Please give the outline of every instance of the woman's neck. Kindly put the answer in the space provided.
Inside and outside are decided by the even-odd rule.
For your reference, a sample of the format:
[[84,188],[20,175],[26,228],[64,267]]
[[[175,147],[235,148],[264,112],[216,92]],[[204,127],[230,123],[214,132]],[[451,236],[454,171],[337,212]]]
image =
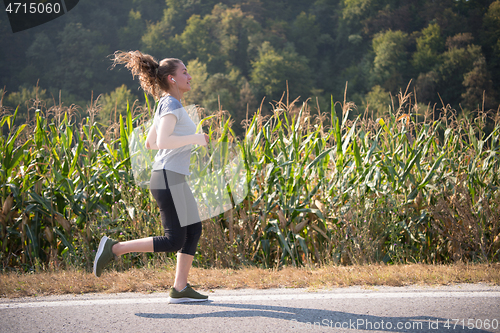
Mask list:
[[167,93],[167,94],[173,97],[179,101],[179,103],[182,99],[182,95],[183,95],[180,91],[176,91],[176,89],[170,89],[172,90]]

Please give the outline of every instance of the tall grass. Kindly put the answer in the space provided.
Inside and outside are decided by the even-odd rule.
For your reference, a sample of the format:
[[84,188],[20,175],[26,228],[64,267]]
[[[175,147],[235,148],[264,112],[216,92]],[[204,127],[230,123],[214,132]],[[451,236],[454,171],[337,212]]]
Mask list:
[[[204,222],[204,231],[195,260],[196,265],[204,267],[237,267],[248,264],[267,267],[385,262],[390,263],[420,262],[431,263],[447,263],[457,261],[491,262],[499,260],[500,244],[499,140],[500,113],[477,112],[474,118],[457,118],[454,111],[445,106],[438,110],[420,110],[409,94],[402,93],[382,118],[372,119],[368,112],[358,115],[354,105],[346,101],[333,103],[329,112],[312,111],[307,102],[301,105],[277,103],[270,115],[265,116],[258,111],[246,122],[245,137],[236,138],[231,129],[231,119],[221,111],[205,122],[205,129],[215,141],[237,143],[243,152],[249,187],[247,198],[234,209]],[[147,107],[127,107],[127,114],[117,123],[106,129],[95,121],[96,105],[90,105],[89,116],[77,123],[70,108],[56,106],[36,112],[34,122],[17,127],[13,125],[18,112],[1,117],[0,194],[2,206],[0,244],[0,260],[4,269],[22,269],[78,267],[89,270],[99,238],[105,234],[120,240],[132,239],[161,234],[158,209],[148,191],[135,185],[130,168],[128,140],[133,128],[142,123],[152,111]],[[173,255],[153,254],[130,254],[115,265],[119,269],[167,262]]]

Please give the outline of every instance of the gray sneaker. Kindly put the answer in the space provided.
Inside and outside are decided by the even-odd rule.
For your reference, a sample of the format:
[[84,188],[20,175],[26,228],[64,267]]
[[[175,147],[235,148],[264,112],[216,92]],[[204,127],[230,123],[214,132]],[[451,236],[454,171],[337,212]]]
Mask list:
[[199,293],[192,289],[192,288],[188,283],[186,287],[186,288],[179,292],[175,288],[171,287],[170,294],[169,303],[175,304],[179,303],[188,302],[193,302],[206,301],[208,300],[208,296],[203,295]]
[[105,236],[103,236],[100,241],[97,253],[94,261],[93,272],[96,277],[100,277],[103,269],[114,257],[111,249],[114,244],[118,243],[118,241],[113,240]]

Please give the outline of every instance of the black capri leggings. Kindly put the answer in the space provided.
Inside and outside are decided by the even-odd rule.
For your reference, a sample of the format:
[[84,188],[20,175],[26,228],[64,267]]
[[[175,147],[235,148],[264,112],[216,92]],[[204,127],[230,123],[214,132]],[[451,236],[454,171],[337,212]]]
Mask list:
[[[191,191],[185,180],[184,175],[163,169],[164,170],[153,170],[150,182],[150,190],[158,205],[160,210],[161,220],[164,230],[165,236],[154,236],[153,239],[154,252],[176,252],[194,255],[196,251],[197,245],[202,232],[202,225],[199,217],[197,204]],[[179,219],[179,215],[183,221],[182,226]],[[174,202],[173,193],[175,197],[175,204]]]

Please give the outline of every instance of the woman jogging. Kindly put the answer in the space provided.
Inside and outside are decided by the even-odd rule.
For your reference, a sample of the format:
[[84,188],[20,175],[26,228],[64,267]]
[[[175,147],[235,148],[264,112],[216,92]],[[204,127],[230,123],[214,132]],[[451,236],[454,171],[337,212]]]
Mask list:
[[159,207],[165,235],[122,242],[118,242],[105,236],[101,239],[94,263],[94,274],[99,278],[103,269],[114,257],[133,252],[177,252],[177,264],[174,284],[170,291],[170,303],[176,303],[207,300],[208,296],[202,295],[192,289],[187,280],[188,275],[202,230],[195,199],[185,180],[185,176],[189,174],[191,144],[207,146],[209,138],[206,134],[196,134],[196,127],[181,103],[183,94],[191,89],[190,84],[191,77],[182,61],[174,58],[164,59],[158,63],[152,56],[136,51],[127,52],[117,51],[114,55],[114,64],[124,64],[131,72],[134,77],[138,76],[143,90],[159,100],[154,123],[147,137],[146,144],[147,149],[158,149],[154,164],[150,182],[150,190]]

